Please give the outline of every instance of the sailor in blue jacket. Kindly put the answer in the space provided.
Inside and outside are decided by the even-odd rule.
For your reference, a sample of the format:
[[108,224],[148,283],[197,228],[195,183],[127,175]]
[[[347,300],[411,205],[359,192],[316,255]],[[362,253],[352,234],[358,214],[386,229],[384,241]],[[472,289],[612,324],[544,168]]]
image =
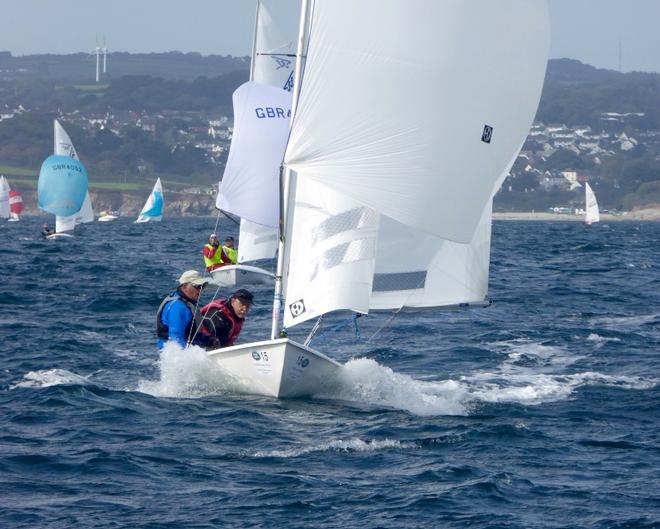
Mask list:
[[179,288],[165,298],[158,309],[156,327],[158,339],[157,345],[161,350],[169,339],[175,341],[182,347],[186,347],[189,342],[204,347],[213,345],[213,340],[201,325],[202,316],[197,308],[197,304],[203,287],[208,281],[195,270],[188,270],[182,274],[179,280]]

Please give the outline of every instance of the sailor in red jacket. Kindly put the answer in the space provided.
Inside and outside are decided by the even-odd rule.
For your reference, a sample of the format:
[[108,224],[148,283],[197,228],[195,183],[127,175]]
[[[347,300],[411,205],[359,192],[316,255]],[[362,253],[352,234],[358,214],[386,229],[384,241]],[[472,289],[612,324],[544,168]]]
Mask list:
[[231,264],[231,260],[226,254],[223,248],[220,244],[216,234],[212,233],[209,238],[209,243],[205,245],[202,252],[204,257],[204,263],[207,271],[212,271],[218,268]]
[[234,344],[242,329],[243,324],[253,302],[253,297],[252,293],[245,289],[238,289],[228,299],[222,300],[215,300],[200,309],[200,313],[203,315],[202,324],[209,334],[214,337],[217,343],[218,347],[226,347]]

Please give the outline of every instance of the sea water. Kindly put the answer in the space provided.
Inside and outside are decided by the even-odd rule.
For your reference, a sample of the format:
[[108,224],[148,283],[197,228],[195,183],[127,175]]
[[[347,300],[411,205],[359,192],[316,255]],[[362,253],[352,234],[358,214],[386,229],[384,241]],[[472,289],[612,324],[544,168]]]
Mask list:
[[[660,528],[660,389],[660,224],[624,222],[586,226],[578,222],[494,222],[490,290],[494,303],[490,308],[447,312],[431,310],[371,315],[354,320],[344,314],[327,318],[314,346],[347,365],[331,392],[304,399],[282,400],[240,394],[240,384],[210,362],[202,350],[155,349],[155,311],[182,271],[202,267],[201,249],[216,219],[165,219],[162,223],[137,225],[126,219],[80,226],[71,240],[43,240],[38,236],[43,219],[27,218],[18,223],[0,222],[0,528],[112,528],[309,527]],[[266,287],[257,287],[255,303],[240,340],[264,339],[270,327],[270,295]],[[223,219],[218,233],[236,235],[236,226]]]

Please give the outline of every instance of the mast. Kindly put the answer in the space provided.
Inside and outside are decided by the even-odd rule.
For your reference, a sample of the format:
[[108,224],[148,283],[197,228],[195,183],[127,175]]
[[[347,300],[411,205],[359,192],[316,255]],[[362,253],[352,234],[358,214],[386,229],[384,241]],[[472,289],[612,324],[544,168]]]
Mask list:
[[[280,187],[280,234],[278,248],[277,269],[276,269],[272,316],[271,339],[277,338],[279,333],[279,317],[282,304],[283,277],[285,247],[284,224],[287,217],[289,188],[291,170],[283,165]],[[291,120],[293,121],[296,112],[300,90],[305,47],[308,31],[308,12],[310,0],[302,0],[299,33],[296,56],[296,64],[294,74],[294,84],[292,93]]]
[[254,81],[254,74],[255,64],[257,49],[257,36],[258,30],[259,16],[261,1],[257,0],[256,5],[255,19],[253,36],[253,40],[251,56],[250,72],[249,77],[249,81]]

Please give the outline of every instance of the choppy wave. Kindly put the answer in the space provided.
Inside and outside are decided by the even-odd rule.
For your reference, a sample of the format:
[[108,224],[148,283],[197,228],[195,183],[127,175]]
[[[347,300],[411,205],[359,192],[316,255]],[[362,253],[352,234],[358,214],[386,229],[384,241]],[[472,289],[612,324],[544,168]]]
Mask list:
[[379,440],[364,441],[358,438],[343,440],[340,439],[315,443],[306,446],[281,450],[260,450],[249,454],[251,457],[262,458],[274,457],[279,458],[294,458],[299,456],[317,452],[373,452],[390,449],[404,449],[417,448],[417,444],[410,442],[403,442],[389,439]]

